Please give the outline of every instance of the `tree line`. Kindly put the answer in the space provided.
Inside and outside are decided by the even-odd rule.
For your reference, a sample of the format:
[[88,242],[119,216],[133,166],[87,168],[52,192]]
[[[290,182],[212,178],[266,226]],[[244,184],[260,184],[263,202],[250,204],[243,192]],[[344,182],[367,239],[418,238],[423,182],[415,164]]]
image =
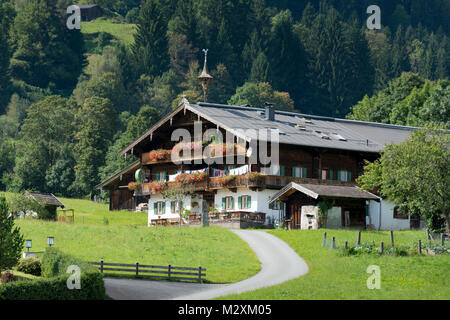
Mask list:
[[119,157],[118,152],[176,106],[184,93],[191,102],[201,101],[203,97],[197,78],[203,62],[201,49],[209,48],[208,66],[214,79],[208,93],[208,101],[260,107],[267,101],[274,103],[277,109],[292,110],[313,114],[408,125],[420,125],[431,122],[447,125],[448,121],[450,56],[448,1],[429,1],[425,11],[420,1],[377,1],[382,10],[382,30],[368,30],[365,25],[367,1],[333,1],[195,0],[96,1],[115,19],[137,24],[132,45],[117,42],[101,46],[99,54],[86,55],[86,39],[82,32],[65,28],[67,0],[0,0],[0,50],[0,188],[14,191],[31,189],[69,196],[81,196],[93,193],[96,184],[121,169],[132,160]]

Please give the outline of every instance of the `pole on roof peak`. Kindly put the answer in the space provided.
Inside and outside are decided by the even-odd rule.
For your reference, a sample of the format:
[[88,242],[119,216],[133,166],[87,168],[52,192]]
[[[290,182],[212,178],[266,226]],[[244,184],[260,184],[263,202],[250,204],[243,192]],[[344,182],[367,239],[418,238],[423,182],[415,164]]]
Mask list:
[[198,79],[202,87],[203,91],[204,98],[204,102],[207,102],[207,92],[209,88],[211,82],[213,78],[212,76],[208,74],[207,69],[207,55],[209,50],[207,49],[203,49],[202,51],[203,51],[205,56],[204,60],[204,64],[202,72],[199,76]]

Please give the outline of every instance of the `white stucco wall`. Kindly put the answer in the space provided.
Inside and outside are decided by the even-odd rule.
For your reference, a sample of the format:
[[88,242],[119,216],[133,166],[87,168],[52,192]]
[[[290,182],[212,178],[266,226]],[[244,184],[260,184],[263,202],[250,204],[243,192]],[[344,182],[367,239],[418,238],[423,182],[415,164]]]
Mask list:
[[394,204],[385,200],[381,200],[381,226],[379,219],[380,214],[379,212],[380,206],[380,202],[371,200],[369,204],[369,212],[370,222],[374,227],[375,229],[386,230],[405,230],[410,229],[410,218],[406,219],[394,219],[393,214]]
[[[158,217],[165,219],[175,219],[179,218],[179,213],[172,213],[170,204],[172,200],[164,199],[161,194],[151,195],[148,204],[148,224],[150,227],[152,219],[158,219]],[[202,213],[202,199],[194,197],[193,199],[187,198],[183,200],[183,206],[186,210],[190,210],[194,213]],[[154,212],[154,202],[164,201],[166,208],[166,214],[162,215],[156,215]],[[198,202],[198,206],[192,209],[192,202]]]
[[[279,214],[279,210],[275,210],[269,209],[269,198],[277,192],[277,190],[266,189],[262,191],[253,191],[247,188],[238,188],[236,193],[232,192],[227,188],[218,190],[215,196],[215,205],[219,211],[222,211],[222,198],[230,196],[234,197],[235,205],[234,210],[240,210],[246,212],[261,212],[266,213],[266,220],[269,216],[273,219],[278,219]],[[244,195],[251,196],[251,207],[247,209],[238,209],[238,197]]]

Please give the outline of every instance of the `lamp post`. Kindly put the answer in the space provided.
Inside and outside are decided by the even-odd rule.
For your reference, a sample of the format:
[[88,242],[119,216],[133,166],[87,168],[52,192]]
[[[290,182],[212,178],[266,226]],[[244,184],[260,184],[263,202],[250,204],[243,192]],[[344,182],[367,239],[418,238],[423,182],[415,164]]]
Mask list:
[[49,237],[51,236],[47,237],[47,243],[51,248],[54,244],[54,237]]
[[32,240],[25,240],[25,248],[26,246],[28,253],[29,251],[32,246]]

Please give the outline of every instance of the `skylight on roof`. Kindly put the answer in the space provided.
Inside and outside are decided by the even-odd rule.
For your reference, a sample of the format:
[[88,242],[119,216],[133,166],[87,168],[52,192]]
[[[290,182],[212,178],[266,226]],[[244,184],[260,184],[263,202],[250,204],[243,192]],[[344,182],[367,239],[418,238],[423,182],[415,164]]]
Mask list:
[[336,140],[342,141],[346,141],[348,140],[341,135],[336,133],[332,133],[331,135],[333,139],[334,138]]
[[317,135],[323,139],[325,139],[330,140],[330,139],[329,135],[323,132],[319,131],[315,131]]

